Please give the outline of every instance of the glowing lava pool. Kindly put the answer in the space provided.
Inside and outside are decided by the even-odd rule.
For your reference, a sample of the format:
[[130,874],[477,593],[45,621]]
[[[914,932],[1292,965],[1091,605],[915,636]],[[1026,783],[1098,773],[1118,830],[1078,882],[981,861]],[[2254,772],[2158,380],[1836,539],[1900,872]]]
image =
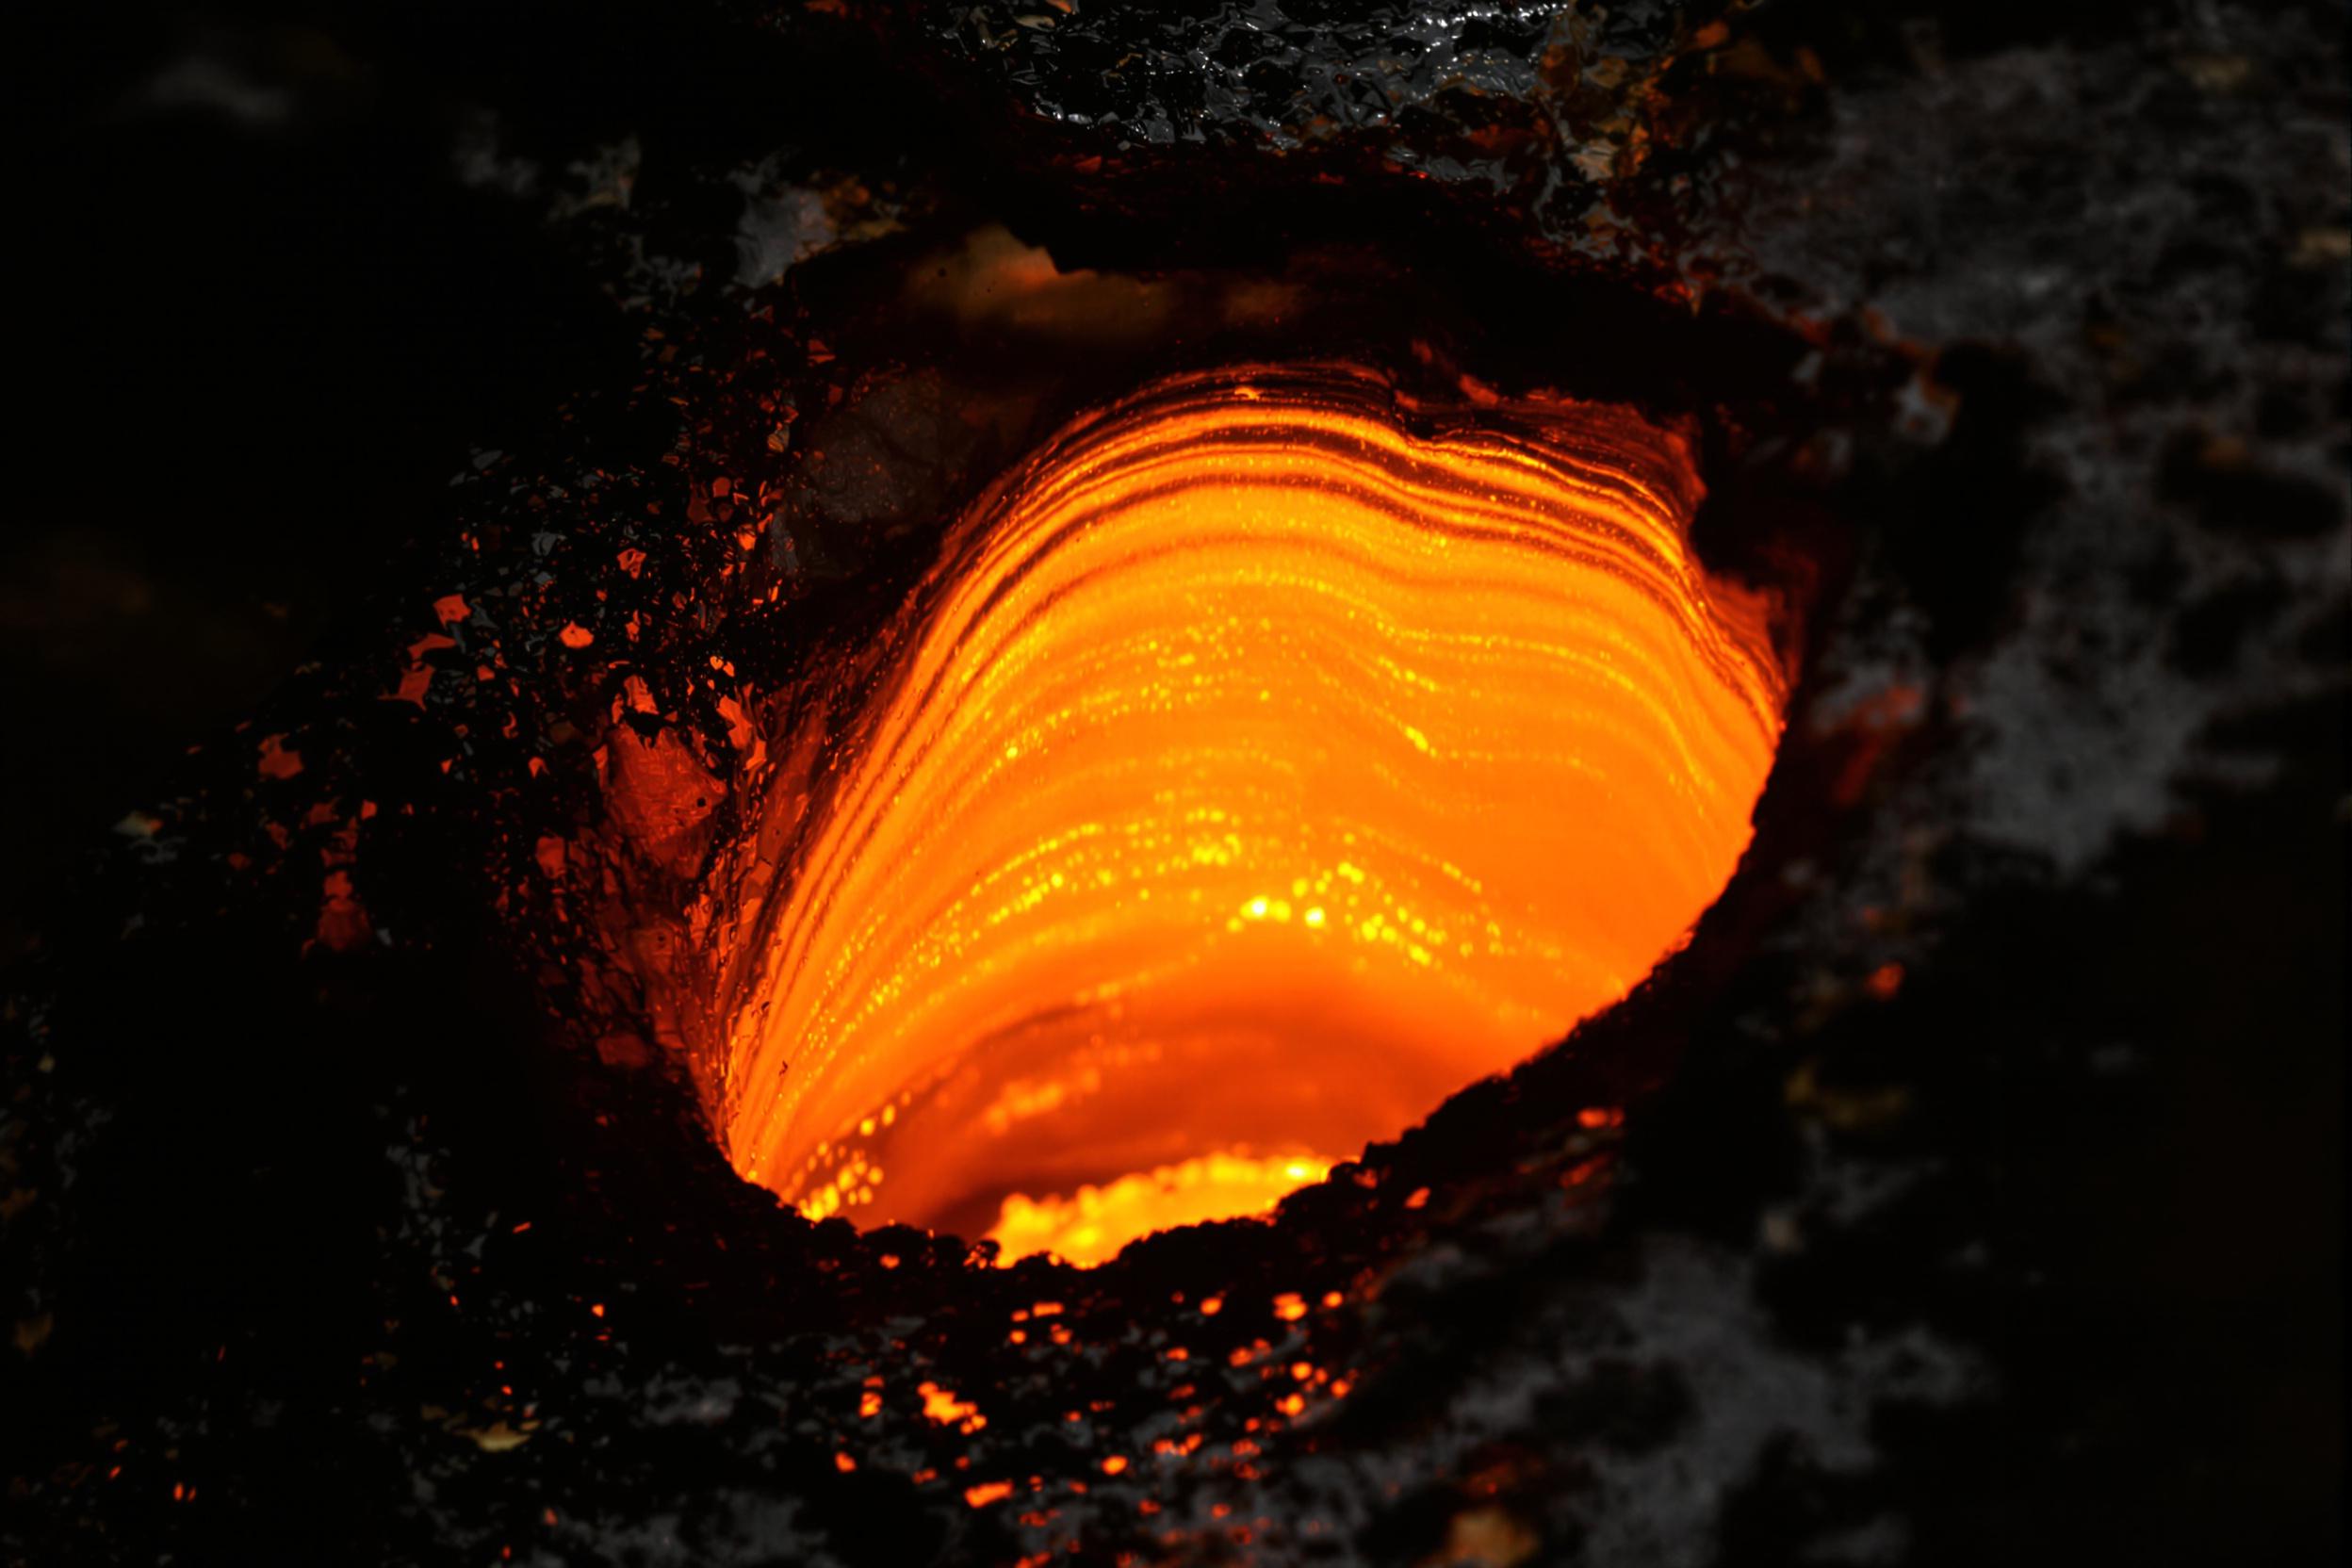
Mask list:
[[1260,1211],[1618,1000],[1679,946],[1737,866],[1777,742],[1784,692],[1758,596],[1707,577],[1687,542],[1701,487],[1683,439],[1622,408],[1556,400],[1430,409],[1349,368],[1254,367],[1173,380],[1069,428],[971,510],[886,638],[853,713],[807,735],[808,801],[736,993],[718,1102],[731,1161],[811,1216],[920,1223],[1089,1264],[1162,1227]]

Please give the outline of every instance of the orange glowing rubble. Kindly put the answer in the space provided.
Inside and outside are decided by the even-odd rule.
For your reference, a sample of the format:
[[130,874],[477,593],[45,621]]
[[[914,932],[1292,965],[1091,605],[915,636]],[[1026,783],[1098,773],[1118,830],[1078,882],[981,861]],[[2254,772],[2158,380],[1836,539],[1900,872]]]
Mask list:
[[917,1223],[1094,1263],[1152,1229],[1263,1210],[1376,1139],[1396,1136],[1463,1085],[1512,1066],[1624,995],[1681,942],[1737,865],[1779,733],[1782,691],[1756,600],[1703,574],[1686,539],[1701,489],[1683,441],[1623,409],[1551,400],[1473,410],[1410,410],[1375,377],[1341,368],[1253,368],[1174,381],[1072,427],[961,522],[863,683],[776,751],[816,759],[792,792],[785,874],[760,914],[725,1001],[733,1021],[713,1095],[735,1166],[813,1216]]

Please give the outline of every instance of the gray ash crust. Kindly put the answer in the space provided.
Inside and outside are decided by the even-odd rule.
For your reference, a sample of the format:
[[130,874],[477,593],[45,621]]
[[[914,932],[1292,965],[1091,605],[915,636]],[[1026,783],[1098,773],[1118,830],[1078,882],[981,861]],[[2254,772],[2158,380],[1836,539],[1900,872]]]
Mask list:
[[[1643,164],[1683,184],[1671,245],[1594,255],[1545,240],[1558,211],[1476,178],[1484,233],[1525,235],[1546,257],[1782,323],[1799,346],[1782,412],[1725,447],[1708,539],[1732,556],[1766,523],[1843,560],[1747,874],[1679,962],[1566,1053],[1458,1098],[1418,1135],[1292,1204],[1279,1229],[1180,1233],[1111,1270],[967,1272],[952,1245],[797,1226],[727,1176],[675,1083],[526,1048],[551,1021],[502,976],[510,934],[472,905],[496,864],[561,970],[565,904],[530,879],[539,832],[596,811],[587,743],[613,692],[579,686],[555,629],[584,617],[602,635],[731,556],[678,519],[710,472],[798,474],[761,388],[823,400],[800,282],[905,242],[839,188],[845,162],[748,144],[678,154],[687,110],[532,151],[475,140],[464,169],[586,254],[640,349],[624,380],[469,467],[443,533],[425,529],[365,616],[125,824],[12,1003],[2,1233],[15,1338],[4,1541],[24,1560],[185,1560],[1006,1562],[1076,1536],[1080,1561],[1656,1562],[2328,1560],[2336,1520],[2345,490],[2343,70],[2337,30],[2316,11],[2101,9],[2074,25],[1993,12],[1857,24],[1811,7],[1730,14],[1725,68],[1673,77],[1699,127]],[[752,669],[917,548],[890,529],[987,476],[985,452],[918,454],[876,438],[873,482],[810,482],[771,533],[824,546],[784,612],[679,632]],[[1282,189],[1306,90],[1219,100],[1204,87],[1185,168]],[[1053,213],[1059,143],[1016,187],[1076,254],[1152,233],[1153,164],[1133,213]],[[1406,71],[1396,103],[1329,139],[1438,151],[1464,103]],[[320,875],[349,825],[369,934],[351,953],[318,952]],[[1159,146],[1135,109],[1038,118],[1082,157]],[[1256,1432],[1292,1359],[1349,1372],[1350,1394]],[[1560,122],[1505,48],[1477,67],[1494,115]],[[681,682],[640,724],[726,734],[708,691]],[[924,1419],[910,1390],[929,1379],[978,1402],[988,1425],[968,1434]],[[1158,105],[1185,103],[1176,17],[1142,42]],[[1596,194],[1561,168],[1551,182],[1642,231],[1646,172]],[[1007,1343],[1012,1312],[1057,1299],[1073,1343]],[[1051,60],[995,89],[1017,113],[1054,102]],[[960,204],[897,164],[904,223]],[[254,776],[259,735],[302,753],[300,776]],[[1309,88],[1387,44],[1351,32]],[[962,1477],[1016,1483],[1009,1502],[968,1507]],[[1632,1099],[1622,1135],[1567,1114]],[[415,666],[435,672],[415,705],[380,697]],[[606,564],[626,547],[652,558],[629,587]],[[1345,1300],[1279,1318],[1276,1292]],[[426,606],[456,589],[472,613],[446,626]],[[1462,52],[1466,10],[1423,29]],[[1703,25],[1633,8],[1634,32]],[[1151,1456],[1198,1430],[1199,1463]]]
[[[2018,461],[2051,497],[2018,518],[1937,519],[1927,527],[2011,531],[2028,580],[2058,590],[2012,596],[1998,642],[1967,650],[1945,699],[1959,712],[1984,711],[1948,807],[1977,834],[2082,874],[2126,833],[2161,831],[2188,782],[2261,783],[2272,760],[2212,734],[2217,717],[2252,706],[2320,696],[2341,675],[2307,654],[2352,584],[2343,540],[2344,180],[2350,164],[2329,37],[2285,20],[2262,39],[2242,14],[2215,11],[2099,49],[2046,41],[1953,60],[1921,42],[1915,72],[1866,79],[1832,101],[1805,159],[1749,171],[1738,198],[1755,281],[1809,316],[1874,312],[1887,333],[1954,350],[1952,376],[2008,377],[2047,408],[2017,433]],[[1937,370],[1928,368],[1919,416],[1933,431]],[[1870,192],[1902,194],[1862,211]]]

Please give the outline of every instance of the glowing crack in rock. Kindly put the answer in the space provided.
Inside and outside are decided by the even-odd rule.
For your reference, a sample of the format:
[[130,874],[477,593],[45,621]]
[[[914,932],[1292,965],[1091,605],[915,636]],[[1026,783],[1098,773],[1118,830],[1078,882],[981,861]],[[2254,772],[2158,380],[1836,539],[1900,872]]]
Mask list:
[[1777,742],[1783,692],[1756,597],[1707,577],[1687,544],[1700,486],[1682,439],[1621,408],[1544,399],[1489,408],[1417,409],[1360,370],[1257,367],[1168,382],[1070,428],[972,508],[891,630],[856,710],[813,739],[812,795],[733,1004],[721,1119],[733,1163],[811,1215],[931,1225],[1092,1263],[1154,1228],[1261,1211],[1373,1140],[1396,1135],[1465,1084],[1514,1065],[1624,995],[1680,943],[1734,871]]

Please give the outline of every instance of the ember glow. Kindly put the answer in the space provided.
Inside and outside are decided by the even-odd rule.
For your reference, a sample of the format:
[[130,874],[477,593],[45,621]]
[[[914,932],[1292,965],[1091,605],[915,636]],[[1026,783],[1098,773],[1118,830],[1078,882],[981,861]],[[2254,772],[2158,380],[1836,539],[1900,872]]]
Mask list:
[[1087,1264],[1165,1226],[1260,1211],[1618,1000],[1678,945],[1732,874],[1778,739],[1782,691],[1756,600],[1704,575],[1686,542],[1700,486],[1682,441],[1620,408],[1550,400],[1506,408],[1412,410],[1371,375],[1338,368],[1256,368],[1173,381],[1070,429],[975,507],[905,612],[858,709],[798,749],[821,758],[726,1052],[723,1128],[736,1168],[812,1215],[938,1226]]

